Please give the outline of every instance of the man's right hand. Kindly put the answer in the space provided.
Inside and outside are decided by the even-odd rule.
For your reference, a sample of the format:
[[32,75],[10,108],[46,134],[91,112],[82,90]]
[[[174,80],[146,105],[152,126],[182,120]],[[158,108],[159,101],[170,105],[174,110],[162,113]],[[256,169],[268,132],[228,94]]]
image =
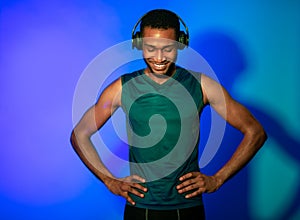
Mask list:
[[135,205],[135,203],[131,197],[130,197],[129,193],[133,194],[142,198],[144,197],[144,193],[142,192],[147,192],[147,188],[143,187],[140,183],[145,183],[145,179],[139,176],[135,175],[132,175],[127,177],[118,179],[109,179],[105,184],[110,191],[116,195],[118,195],[124,197],[127,201],[133,205]]

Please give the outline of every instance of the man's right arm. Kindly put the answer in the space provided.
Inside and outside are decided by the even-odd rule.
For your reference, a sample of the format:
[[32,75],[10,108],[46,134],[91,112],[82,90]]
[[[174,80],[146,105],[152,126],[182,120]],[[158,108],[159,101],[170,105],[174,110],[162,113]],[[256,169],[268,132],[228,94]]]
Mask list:
[[90,139],[93,134],[102,127],[115,111],[121,104],[121,94],[122,88],[121,79],[118,79],[107,87],[100,96],[96,104],[87,111],[72,131],[71,139],[71,143],[74,149],[80,158],[93,174],[103,182],[107,186],[109,190],[115,194],[125,197],[130,203],[135,204],[128,194],[129,192],[141,197],[145,196],[136,189],[146,192],[147,189],[135,182],[144,182],[145,180],[135,175],[121,179],[115,178],[107,168],[106,168],[92,143]]

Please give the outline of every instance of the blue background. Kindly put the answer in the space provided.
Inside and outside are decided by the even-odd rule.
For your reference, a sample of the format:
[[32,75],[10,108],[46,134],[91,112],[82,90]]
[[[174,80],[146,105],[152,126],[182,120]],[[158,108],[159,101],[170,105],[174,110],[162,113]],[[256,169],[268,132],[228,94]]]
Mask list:
[[[153,8],[164,8],[172,10],[181,16],[189,28],[190,34],[190,46],[201,54],[209,63],[223,84],[237,100],[246,105],[261,122],[267,130],[269,138],[264,147],[245,169],[228,182],[216,193],[204,195],[208,219],[300,219],[300,161],[299,148],[300,94],[298,89],[300,68],[300,0],[282,1],[278,0],[228,1],[181,1],[177,0],[160,2],[154,1],[118,1],[99,0],[83,1],[75,0],[57,1],[18,0],[13,1],[1,0],[0,50],[0,121],[1,125],[0,160],[0,219],[122,219],[124,200],[112,194],[83,165],[71,147],[69,138],[72,127],[72,101],[76,85],[83,71],[93,58],[106,49],[118,43],[130,39],[132,28],[141,15]],[[204,173],[213,174],[227,160],[242,136],[228,125],[221,147],[217,154],[209,164],[202,169]]]

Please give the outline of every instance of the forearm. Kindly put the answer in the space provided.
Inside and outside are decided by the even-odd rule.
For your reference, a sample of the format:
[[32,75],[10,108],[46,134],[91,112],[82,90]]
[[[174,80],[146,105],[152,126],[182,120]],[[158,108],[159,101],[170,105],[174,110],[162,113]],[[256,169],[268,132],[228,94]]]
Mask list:
[[243,138],[237,149],[230,159],[214,176],[216,179],[218,183],[218,188],[245,166],[255,155],[260,148],[261,148],[265,141],[267,137],[263,129],[261,128],[253,132],[245,133]]
[[102,161],[98,154],[89,137],[82,134],[76,133],[78,132],[73,131],[71,137],[71,143],[73,147],[73,148],[83,162],[92,173],[106,185],[108,181],[114,178],[114,177],[105,166]]

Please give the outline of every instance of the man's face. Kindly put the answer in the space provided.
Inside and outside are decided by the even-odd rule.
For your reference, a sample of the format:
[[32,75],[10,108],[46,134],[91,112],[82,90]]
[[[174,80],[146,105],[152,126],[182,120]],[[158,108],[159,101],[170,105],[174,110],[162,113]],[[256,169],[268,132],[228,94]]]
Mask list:
[[148,67],[146,71],[153,73],[157,75],[172,75],[175,69],[174,67],[177,57],[177,45],[176,38],[175,29],[171,28],[167,29],[160,29],[145,27],[143,31],[143,56],[146,63]]

